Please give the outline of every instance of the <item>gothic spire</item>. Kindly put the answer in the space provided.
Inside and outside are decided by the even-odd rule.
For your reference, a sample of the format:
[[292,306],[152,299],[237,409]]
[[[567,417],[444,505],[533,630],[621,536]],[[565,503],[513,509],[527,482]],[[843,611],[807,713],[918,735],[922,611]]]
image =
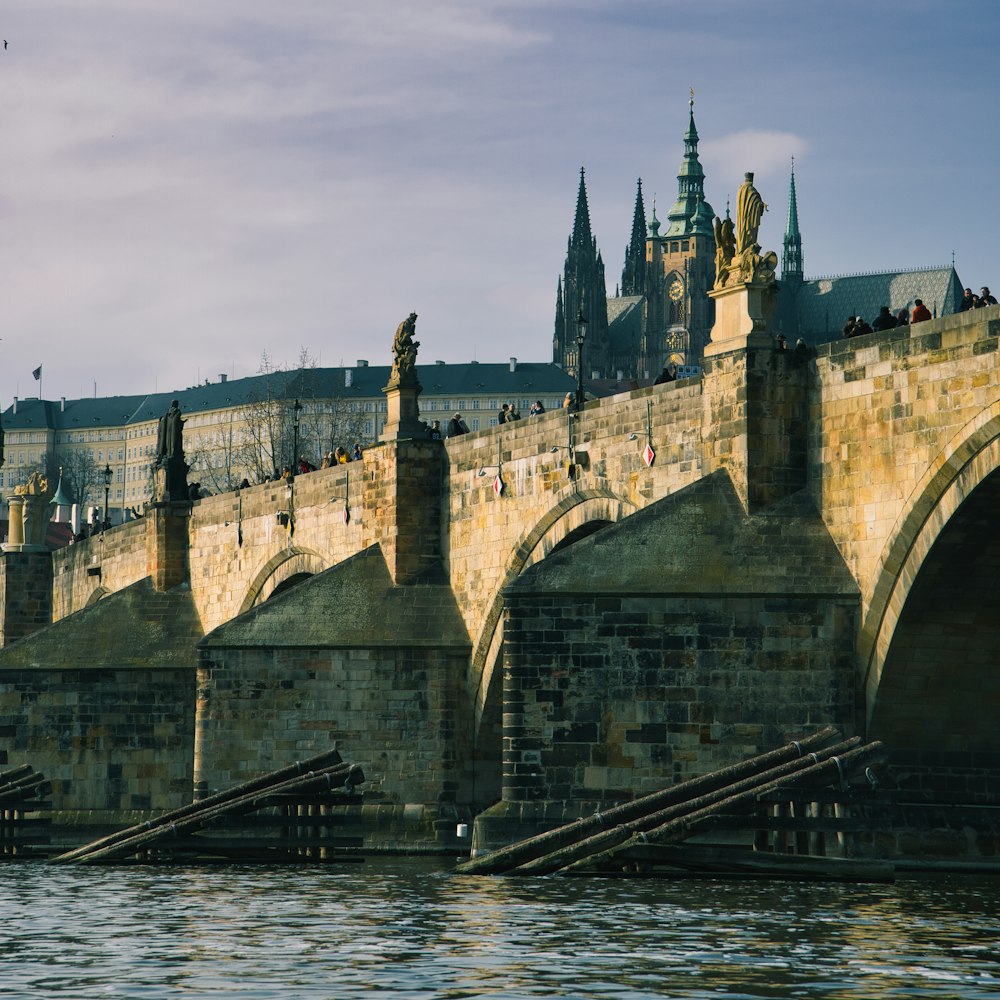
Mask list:
[[643,295],[645,290],[645,265],[646,227],[641,177],[638,181],[631,237],[626,251],[624,268],[622,273],[621,288],[623,295]]
[[803,262],[801,242],[801,235],[799,230],[794,172],[794,156],[791,167],[790,189],[788,211],[786,226],[783,242],[782,278],[786,280],[790,277],[796,277],[801,280],[803,276]]
[[684,138],[685,150],[678,177],[678,196],[668,215],[667,237],[689,236],[693,233],[711,235],[714,211],[704,198],[704,171],[699,161],[697,149],[699,138],[693,114],[694,92],[692,88],[689,104],[689,126]]
[[571,238],[571,247],[578,249],[590,249],[594,242],[591,231],[588,204],[585,183],[585,170],[581,166],[580,173],[580,179],[573,232]]

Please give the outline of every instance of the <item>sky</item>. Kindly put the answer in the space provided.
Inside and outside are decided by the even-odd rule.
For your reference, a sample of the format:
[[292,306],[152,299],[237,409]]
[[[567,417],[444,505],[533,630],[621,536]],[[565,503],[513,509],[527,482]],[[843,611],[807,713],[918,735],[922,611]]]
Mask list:
[[556,289],[573,220],[580,168],[584,166],[593,231],[604,259],[609,295],[620,279],[639,176],[649,214],[654,197],[661,220],[676,196],[691,87],[709,204],[721,215],[748,169],[768,205],[759,242],[780,254],[793,155],[806,277],[951,264],[966,286],[1000,285],[996,180],[1000,158],[1000,66],[994,53],[1000,10],[996,0],[756,0],[367,0],[362,4],[333,0],[4,0],[0,11],[0,337],[0,409],[40,390],[31,372],[42,365],[42,395],[51,399],[153,392],[257,373],[263,363],[293,367],[303,349],[322,365],[391,363],[391,341],[398,323],[415,310],[421,362],[550,361]]

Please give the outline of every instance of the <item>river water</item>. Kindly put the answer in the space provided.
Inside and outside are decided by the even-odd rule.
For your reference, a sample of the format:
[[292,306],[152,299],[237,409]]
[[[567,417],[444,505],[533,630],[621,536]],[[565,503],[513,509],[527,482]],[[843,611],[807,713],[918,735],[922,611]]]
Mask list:
[[967,876],[903,880],[887,885],[705,880],[453,877],[440,862],[389,859],[336,867],[151,867],[59,868],[40,864],[0,865],[0,998],[105,998],[218,997],[261,998],[466,998],[754,998],[1000,998],[1000,879]]

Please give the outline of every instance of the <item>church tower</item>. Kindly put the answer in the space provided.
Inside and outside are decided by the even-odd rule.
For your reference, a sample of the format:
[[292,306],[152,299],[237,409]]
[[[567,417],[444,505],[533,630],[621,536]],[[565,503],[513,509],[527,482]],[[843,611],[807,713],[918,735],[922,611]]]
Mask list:
[[645,295],[647,282],[646,267],[646,231],[645,214],[642,193],[642,182],[640,177],[637,183],[637,190],[631,237],[626,251],[621,283],[621,296]]
[[585,183],[585,172],[581,167],[574,228],[568,242],[563,278],[557,289],[557,304],[553,346],[553,362],[575,376],[578,371],[576,332],[576,319],[581,309],[588,322],[584,353],[585,375],[592,370],[604,371],[608,360],[608,331],[607,304],[604,265],[591,230]]
[[781,283],[777,314],[777,328],[791,341],[800,337],[800,328],[798,318],[798,297],[804,281],[802,246],[798,220],[794,168],[794,157],[791,166],[790,187],[786,228],[783,240],[783,248],[781,268]]
[[788,212],[785,232],[783,242],[783,250],[781,274],[782,282],[796,281],[801,283],[804,277],[801,238],[798,221],[794,168],[794,158],[792,158]]
[[646,241],[646,260],[649,267],[644,362],[647,371],[655,372],[672,359],[687,364],[699,364],[704,346],[708,343],[714,319],[714,304],[707,294],[714,282],[714,211],[704,196],[704,172],[698,157],[698,135],[693,113],[694,97],[692,91],[689,103],[689,126],[684,138],[684,154],[677,177],[679,193],[667,216],[667,229],[662,236],[654,213]]

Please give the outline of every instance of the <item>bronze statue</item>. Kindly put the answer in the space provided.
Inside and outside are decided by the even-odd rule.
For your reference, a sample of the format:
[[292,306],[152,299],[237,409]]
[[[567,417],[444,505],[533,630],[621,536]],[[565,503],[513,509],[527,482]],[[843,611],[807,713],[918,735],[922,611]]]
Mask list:
[[183,449],[182,440],[184,423],[179,406],[179,402],[175,399],[171,403],[167,411],[159,420],[156,459],[158,463],[165,459],[169,459],[177,455],[183,460]]
[[753,184],[753,172],[746,172],[744,182],[737,192],[737,210],[735,256],[741,256],[748,250],[759,252],[757,237],[762,216],[767,207]]
[[183,421],[178,400],[174,399],[158,424],[156,463],[157,501],[186,501],[190,499],[189,490],[186,477],[189,467],[185,461],[183,447]]
[[391,379],[397,379],[414,371],[419,343],[413,339],[417,314],[412,312],[398,327],[393,342],[394,359],[392,368]]

